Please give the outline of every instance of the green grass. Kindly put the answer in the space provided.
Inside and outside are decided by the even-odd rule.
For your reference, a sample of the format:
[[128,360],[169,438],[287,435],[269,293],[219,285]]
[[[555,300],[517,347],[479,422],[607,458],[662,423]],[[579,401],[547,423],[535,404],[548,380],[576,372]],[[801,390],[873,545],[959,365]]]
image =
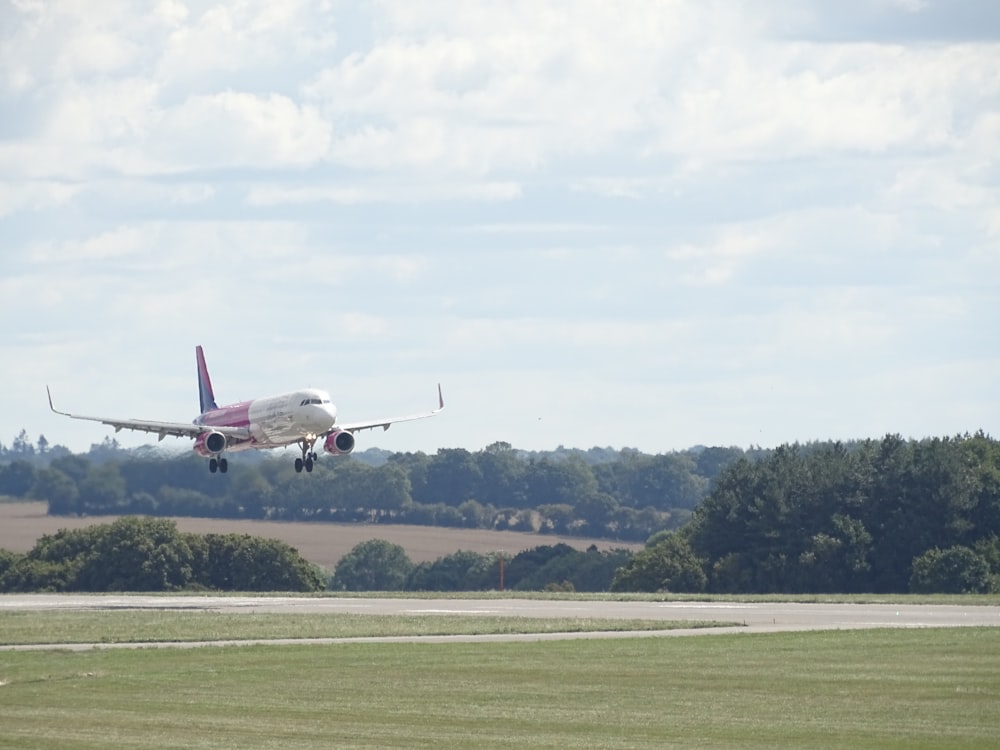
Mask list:
[[290,638],[344,638],[417,635],[457,635],[644,630],[660,630],[737,625],[733,622],[703,622],[630,619],[415,615],[383,616],[342,613],[316,614],[223,613],[194,611],[154,611],[144,610],[88,611],[57,610],[53,611],[0,611],[0,645],[24,644],[96,643],[174,641],[239,640]]
[[[185,597],[198,598],[206,596],[233,598],[251,596],[255,598],[281,598],[285,597],[306,598],[366,599],[373,598],[432,600],[447,599],[498,600],[521,599],[532,600],[677,602],[819,603],[888,604],[986,606],[1000,606],[1000,592],[991,594],[881,594],[873,593],[851,594],[713,594],[701,593],[561,592],[504,590],[447,592],[375,591],[353,592],[346,591],[309,593],[289,592],[260,592],[182,590],[165,592],[142,592],[141,596]],[[128,597],[130,592],[114,592],[116,596]]]
[[265,646],[221,648],[19,652],[0,652],[0,748],[434,748],[659,748],[684,747],[797,748],[996,748],[1000,730],[1000,627],[826,632],[487,644],[340,644],[328,646]]

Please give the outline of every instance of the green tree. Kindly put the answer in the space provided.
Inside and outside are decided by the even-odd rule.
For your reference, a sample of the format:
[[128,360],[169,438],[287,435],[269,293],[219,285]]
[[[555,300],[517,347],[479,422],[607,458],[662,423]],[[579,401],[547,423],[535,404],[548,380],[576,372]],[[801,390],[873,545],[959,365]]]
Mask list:
[[[4,549],[0,549],[0,580],[6,572],[21,560],[24,558],[24,555]],[[0,591],[3,591],[2,587],[0,587]]]
[[126,486],[117,464],[108,462],[103,464],[91,465],[85,478],[81,480],[78,486],[80,507],[83,512],[95,515],[102,515],[120,512],[125,504],[126,492]]
[[29,493],[35,482],[35,470],[31,463],[21,458],[5,465],[0,465],[0,495],[9,495],[15,497],[24,497]]
[[499,441],[488,446],[475,456],[482,476],[480,492],[481,499],[486,503],[498,506],[522,509],[527,506],[527,493],[525,483],[525,463],[517,454],[510,443]]
[[360,591],[395,591],[403,589],[405,583],[413,568],[413,564],[401,546],[381,539],[373,539],[358,544],[337,563],[330,587],[335,590]]
[[650,506],[662,510],[673,508],[694,508],[704,497],[708,488],[708,480],[697,475],[697,465],[690,455],[673,453],[653,456],[637,455],[627,464],[628,474],[629,506],[638,507]]
[[410,479],[399,465],[387,464],[372,471],[366,501],[367,506],[384,515],[391,516],[412,503]]
[[164,519],[123,517],[108,525],[99,527],[95,546],[85,554],[75,583],[77,590],[98,591],[167,591],[185,588],[194,580],[194,555],[184,535],[178,530],[175,522]]
[[442,502],[450,506],[456,507],[466,500],[474,499],[478,495],[482,480],[482,473],[474,456],[466,449],[439,449],[428,466],[426,484],[426,498],[421,502]]
[[499,579],[499,563],[497,555],[461,550],[440,558],[435,561],[418,564],[412,570],[405,586],[406,590],[421,591],[469,591],[486,590],[498,587]]
[[80,512],[79,503],[79,492],[76,483],[64,472],[57,468],[48,468],[38,472],[31,494],[35,498],[47,501],[48,505],[48,514],[56,516],[74,515]]
[[707,585],[707,578],[700,559],[696,555],[684,535],[675,533],[634,555],[626,565],[618,570],[611,584],[611,591],[644,591],[699,592],[704,591]]
[[231,590],[320,591],[325,586],[324,576],[316,566],[303,559],[295,549],[280,541],[243,535],[201,535],[178,532],[175,522],[163,519],[124,517],[111,524],[96,525],[43,536],[26,555],[14,558],[6,571],[0,570],[0,591],[168,591],[192,586]]
[[954,546],[946,549],[932,548],[914,559],[910,581],[910,590],[914,593],[988,593],[991,589],[991,581],[989,565],[982,557],[970,548],[962,546]]
[[272,496],[274,489],[266,477],[259,471],[241,471],[233,474],[227,489],[227,499],[226,506],[233,517],[258,519],[265,517],[267,508],[272,504]]
[[554,553],[532,571],[522,575],[516,583],[516,590],[556,590],[560,589],[583,592],[599,592],[608,591],[617,570],[628,563],[632,554],[626,550],[615,550],[603,552],[592,546],[585,552],[562,545],[557,545],[553,549]]
[[529,502],[537,507],[544,505],[567,505],[571,507],[583,499],[593,496],[598,493],[598,483],[591,468],[577,456],[571,456],[561,460],[542,459],[529,461],[526,471],[526,482]]
[[[202,541],[203,548],[200,553],[204,560],[195,576],[195,582],[212,589],[244,591],[285,591],[310,592],[323,590],[326,582],[316,566],[303,559],[296,549],[279,540],[239,534],[206,534]],[[194,549],[199,540],[192,539],[188,541]]]

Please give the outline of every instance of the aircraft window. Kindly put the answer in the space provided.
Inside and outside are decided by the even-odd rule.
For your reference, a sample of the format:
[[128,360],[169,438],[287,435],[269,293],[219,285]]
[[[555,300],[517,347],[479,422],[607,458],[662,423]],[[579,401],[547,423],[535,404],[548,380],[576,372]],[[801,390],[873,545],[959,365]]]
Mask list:
[[300,406],[310,405],[311,404],[319,404],[324,403],[319,399],[314,399],[305,399],[301,401]]

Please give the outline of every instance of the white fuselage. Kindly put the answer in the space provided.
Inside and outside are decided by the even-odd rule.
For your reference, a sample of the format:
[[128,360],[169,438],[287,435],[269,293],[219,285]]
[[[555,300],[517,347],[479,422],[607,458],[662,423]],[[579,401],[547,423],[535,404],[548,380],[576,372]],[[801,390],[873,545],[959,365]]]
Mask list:
[[314,437],[330,430],[336,421],[336,410],[327,392],[317,389],[303,389],[291,392],[222,407],[202,414],[195,420],[196,424],[212,427],[232,427],[249,429],[250,440],[240,441],[230,440],[226,450],[238,450],[257,447],[274,447],[300,442],[303,438]]

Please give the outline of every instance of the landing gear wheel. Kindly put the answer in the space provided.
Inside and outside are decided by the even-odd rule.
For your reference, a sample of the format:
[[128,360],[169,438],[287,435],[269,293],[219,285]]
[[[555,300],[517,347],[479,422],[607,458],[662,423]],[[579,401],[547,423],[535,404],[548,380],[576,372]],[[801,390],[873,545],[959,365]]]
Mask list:
[[224,458],[220,458],[218,462],[218,466],[219,472],[225,474],[228,470],[228,460]]
[[312,472],[316,461],[318,460],[318,456],[313,450],[315,444],[319,436],[312,435],[308,435],[298,442],[302,452],[302,458],[295,458],[295,471],[300,474],[304,468],[306,472]]
[[216,473],[219,468],[219,461],[215,458],[211,458],[209,462],[209,469],[210,473]]

